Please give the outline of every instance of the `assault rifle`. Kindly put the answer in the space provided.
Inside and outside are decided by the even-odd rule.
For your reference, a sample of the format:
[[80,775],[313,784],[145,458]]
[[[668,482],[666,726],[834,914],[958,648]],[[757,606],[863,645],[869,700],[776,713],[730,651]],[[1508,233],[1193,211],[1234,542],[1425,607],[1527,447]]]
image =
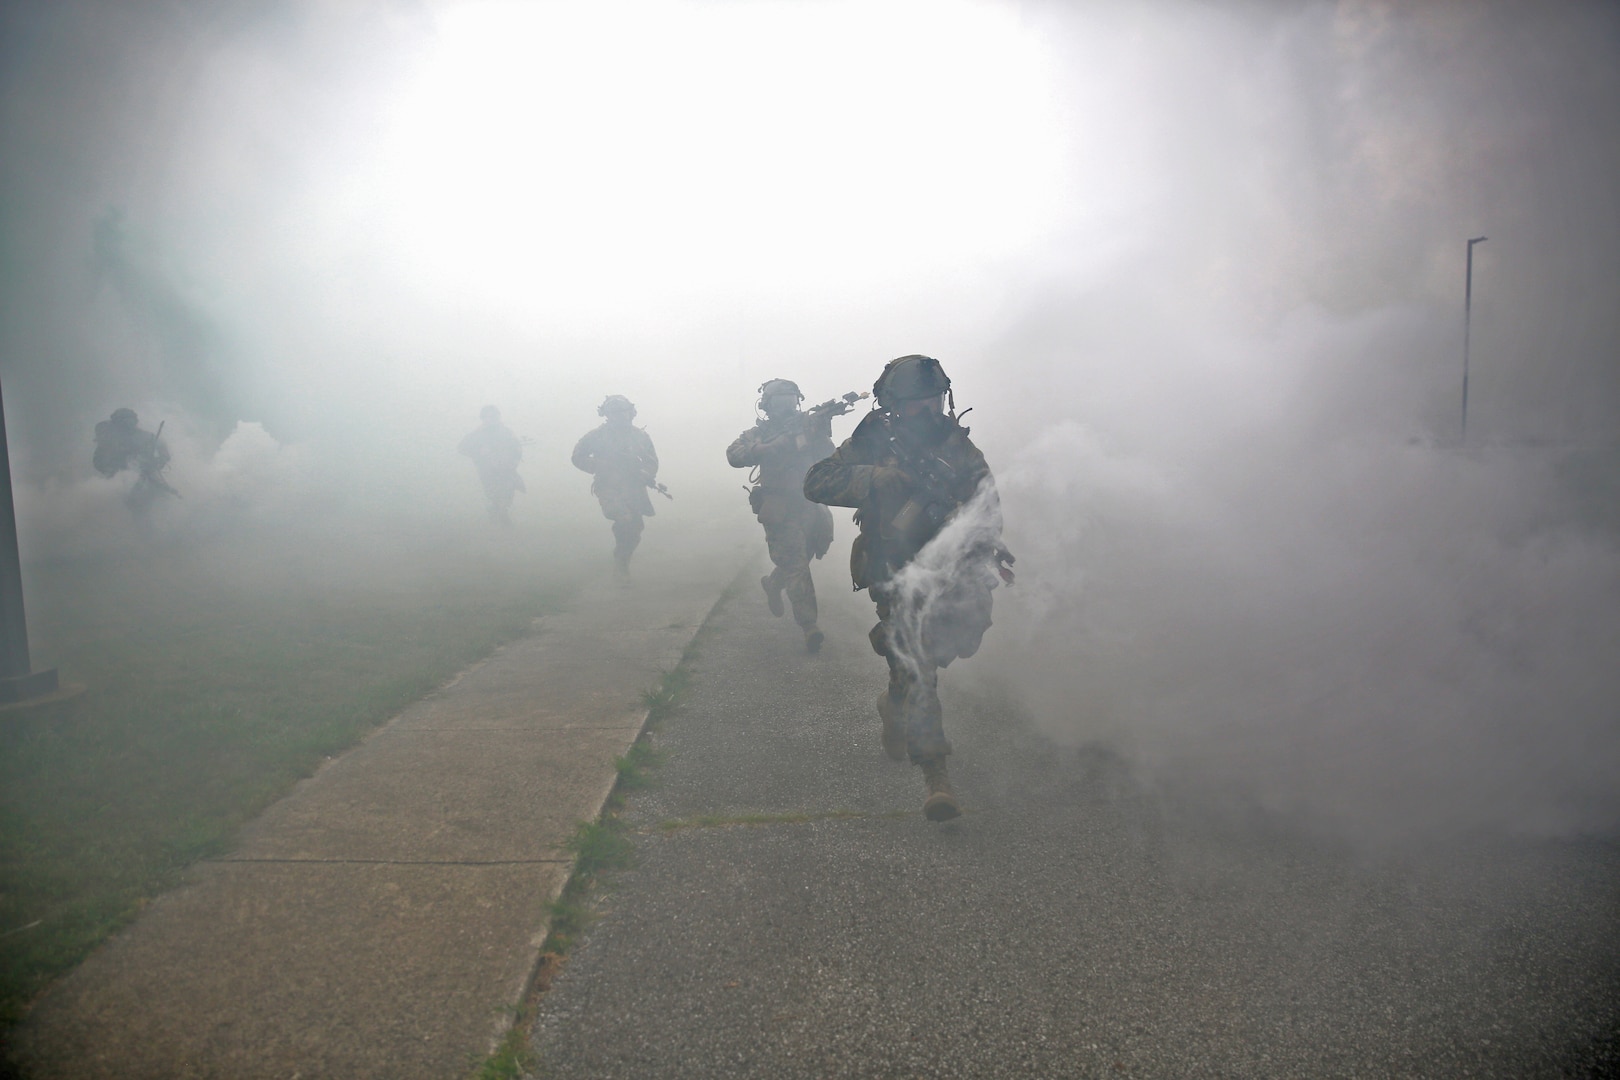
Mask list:
[[667,499],[673,501],[673,496],[669,491],[666,485],[661,482],[653,480],[646,480],[646,486],[662,495]]
[[845,414],[853,407],[856,402],[870,397],[870,392],[849,392],[840,397],[834,398],[805,410],[806,414],[817,417],[832,417]]
[[956,469],[938,455],[923,447],[914,435],[898,424],[890,422],[883,426],[891,449],[903,469],[915,482],[915,492],[893,517],[891,527],[898,536],[913,536],[920,524],[924,525],[928,536],[932,536],[962,503],[956,494],[959,479]]
[[[785,436],[791,435],[792,448],[801,451],[807,448],[807,435],[821,434],[830,437],[832,418],[847,413],[855,403],[871,396],[869,392],[853,392],[834,398],[803,411],[802,417],[796,414],[781,417],[775,420],[767,419],[761,422],[761,435],[773,436],[763,440],[766,449],[772,452],[790,448],[784,445],[772,445]],[[803,418],[807,418],[811,421],[807,428],[800,428]]]
[[[899,424],[887,423],[883,426],[890,445],[902,469],[915,481],[914,493],[893,517],[890,527],[898,537],[911,537],[921,522],[926,524],[925,535],[932,538],[964,502],[956,494],[960,487],[960,474],[950,463],[921,445],[914,434]],[[1014,584],[1014,575],[1010,567],[1016,560],[1008,548],[998,541],[981,553],[989,560],[993,560],[998,574],[1008,586]]]
[[137,469],[138,476],[137,485],[143,484],[159,492],[180,497],[180,493],[166,479],[162,474],[169,464],[166,456],[161,456],[161,435],[167,420],[160,422],[156,432],[152,437],[149,452],[142,454]]

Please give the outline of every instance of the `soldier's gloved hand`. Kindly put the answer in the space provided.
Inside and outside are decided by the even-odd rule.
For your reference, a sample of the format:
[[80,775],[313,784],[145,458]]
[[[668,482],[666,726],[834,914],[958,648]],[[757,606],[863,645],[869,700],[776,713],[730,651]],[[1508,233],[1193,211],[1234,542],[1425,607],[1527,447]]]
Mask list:
[[912,477],[901,468],[894,466],[873,466],[868,489],[874,494],[888,500],[893,500],[908,493],[915,485]]

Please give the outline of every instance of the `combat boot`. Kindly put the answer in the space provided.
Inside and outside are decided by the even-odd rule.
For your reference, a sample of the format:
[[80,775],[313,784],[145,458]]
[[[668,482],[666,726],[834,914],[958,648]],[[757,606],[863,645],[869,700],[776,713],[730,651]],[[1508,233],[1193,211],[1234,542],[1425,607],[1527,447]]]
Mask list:
[[877,700],[877,710],[882,721],[882,744],[885,754],[893,761],[904,761],[907,755],[907,744],[903,704],[904,704],[903,688],[891,680],[890,687],[881,692]]
[[943,822],[956,818],[962,812],[949,782],[945,758],[940,756],[921,760],[919,764],[922,769],[928,793],[923,806],[923,812],[928,821]]
[[773,616],[779,617],[783,616],[785,611],[782,594],[782,587],[774,582],[771,575],[766,575],[759,580],[766,595],[768,608]]
[[812,654],[818,653],[825,639],[825,635],[815,624],[804,628],[805,639],[807,651]]

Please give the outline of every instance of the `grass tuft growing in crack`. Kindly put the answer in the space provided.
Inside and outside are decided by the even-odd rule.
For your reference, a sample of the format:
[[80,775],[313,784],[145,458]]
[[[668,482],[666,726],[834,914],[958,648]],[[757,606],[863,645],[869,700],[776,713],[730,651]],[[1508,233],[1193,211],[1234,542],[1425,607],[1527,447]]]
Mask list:
[[651,736],[683,697],[691,682],[691,665],[714,617],[739,592],[736,581],[723,593],[673,669],[661,671],[659,685],[642,693],[641,700],[649,712],[642,733],[624,755],[615,760],[616,780],[597,822],[580,822],[567,846],[577,859],[563,892],[548,905],[549,927],[533,982],[512,1024],[493,1054],[479,1065],[474,1080],[520,1080],[531,1075],[537,1063],[528,1041],[541,996],[546,993],[579,939],[599,918],[594,897],[611,887],[611,874],[633,866],[634,848],[629,829],[621,817],[627,793],[647,788],[653,781],[652,773],[665,761],[665,752],[651,743]]
[[649,726],[661,719],[675,704],[688,687],[690,682],[690,672],[687,666],[689,656],[683,656],[682,661],[673,669],[662,671],[659,685],[642,693],[641,701],[649,710]]
[[547,905],[548,929],[534,981],[510,1028],[492,1055],[483,1061],[475,1074],[476,1080],[517,1080],[528,1075],[534,1062],[528,1043],[528,1030],[533,1021],[539,997],[546,992],[570,950],[598,918],[593,896],[608,887],[607,874],[633,866],[634,847],[618,814],[623,805],[620,790],[627,774],[635,777],[634,784],[645,785],[643,757],[637,755],[633,751],[617,761],[619,779],[598,822],[581,821],[565,846],[575,857],[575,865],[561,894]]
[[626,754],[615,760],[617,779],[615,786],[615,794],[642,789],[652,784],[651,772],[661,765],[665,758],[665,752],[642,738],[634,743]]
[[633,857],[633,846],[626,834],[625,824],[615,815],[596,822],[581,822],[566,847],[577,856],[574,872],[575,877],[595,878],[603,873],[630,867]]

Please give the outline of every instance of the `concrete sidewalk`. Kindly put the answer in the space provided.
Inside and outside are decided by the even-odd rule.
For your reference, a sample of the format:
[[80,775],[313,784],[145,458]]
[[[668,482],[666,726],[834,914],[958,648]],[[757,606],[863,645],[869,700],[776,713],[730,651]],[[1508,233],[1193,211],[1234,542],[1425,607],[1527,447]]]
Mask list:
[[16,1062],[27,1076],[43,1078],[333,1077],[448,1078],[467,1075],[507,1029],[534,968],[547,925],[546,905],[561,891],[573,860],[563,846],[580,820],[596,817],[615,780],[614,760],[636,739],[646,717],[640,696],[672,668],[737,568],[739,557],[730,550],[679,560],[650,554],[640,561],[633,587],[588,582],[568,613],[537,621],[536,633],[508,645],[408,709],[360,745],[329,763],[246,828],[231,855],[197,865],[181,888],[156,900],[139,920],[44,995],[15,1037]]

